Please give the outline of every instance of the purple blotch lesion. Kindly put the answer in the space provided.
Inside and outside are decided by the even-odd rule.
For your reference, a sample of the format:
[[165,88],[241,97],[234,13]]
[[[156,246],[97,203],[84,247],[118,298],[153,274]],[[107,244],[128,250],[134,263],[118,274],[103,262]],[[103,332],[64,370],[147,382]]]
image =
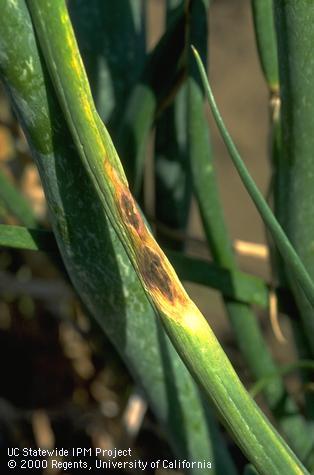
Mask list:
[[125,193],[123,191],[120,202],[121,206],[124,216],[129,224],[137,231],[139,231],[141,223],[142,218],[140,217],[135,204],[133,198],[129,196]]
[[164,268],[162,261],[158,254],[152,251],[149,247],[145,246],[142,250],[140,262],[141,272],[147,286],[150,288],[158,289],[164,296],[168,301],[173,302],[175,298],[175,294],[171,280]]

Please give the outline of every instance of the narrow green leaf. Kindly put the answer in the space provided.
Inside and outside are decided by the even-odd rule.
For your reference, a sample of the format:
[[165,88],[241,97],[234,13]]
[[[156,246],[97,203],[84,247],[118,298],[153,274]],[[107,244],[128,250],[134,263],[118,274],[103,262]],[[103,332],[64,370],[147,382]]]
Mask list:
[[[197,62],[210,106],[216,122],[227,147],[234,164],[246,188],[271,234],[278,248],[298,283],[303,290],[313,310],[314,304],[314,285],[312,280],[295,250],[292,246],[289,240],[260,192],[256,186],[230,136],[227,130],[217,107],[212,91],[208,82],[206,73],[204,67],[197,51],[193,49],[194,54]],[[313,314],[311,320],[314,320]]]
[[277,41],[276,37],[273,4],[273,0],[251,0],[255,34],[258,52],[261,65],[268,87],[272,94],[277,93],[279,88],[279,78],[277,48]]

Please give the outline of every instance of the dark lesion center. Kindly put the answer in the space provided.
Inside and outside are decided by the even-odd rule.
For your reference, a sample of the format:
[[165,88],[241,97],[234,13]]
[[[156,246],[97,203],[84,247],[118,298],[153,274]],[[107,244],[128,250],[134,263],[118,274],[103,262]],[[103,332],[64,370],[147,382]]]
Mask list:
[[140,226],[140,218],[136,209],[135,206],[133,199],[129,197],[126,193],[122,193],[121,200],[121,206],[125,217],[130,225],[137,230],[139,230]]
[[[141,273],[146,284],[150,288],[158,289],[168,301],[173,302],[175,298],[175,293],[170,279],[167,273],[164,269],[162,261],[158,254],[143,243],[143,246],[139,256],[139,264]],[[121,195],[120,203],[123,214],[128,224],[129,224],[137,231],[139,231],[142,219],[137,210],[133,198],[124,192]]]
[[148,287],[158,289],[169,301],[173,302],[175,297],[171,281],[164,268],[160,257],[148,247],[144,247],[142,256],[141,269],[142,274],[145,281]]

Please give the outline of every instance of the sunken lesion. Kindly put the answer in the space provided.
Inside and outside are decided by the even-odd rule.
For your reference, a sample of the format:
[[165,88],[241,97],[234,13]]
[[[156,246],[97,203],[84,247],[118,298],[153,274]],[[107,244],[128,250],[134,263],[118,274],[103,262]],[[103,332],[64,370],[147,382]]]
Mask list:
[[115,199],[117,203],[119,212],[123,219],[126,224],[131,226],[139,234],[143,226],[142,219],[137,209],[137,207],[127,185],[122,182],[116,171],[106,156],[103,164],[107,175],[111,182],[114,188]]
[[123,214],[127,222],[137,231],[139,231],[141,226],[141,222],[142,220],[136,208],[133,198],[124,192],[122,192],[120,203]]
[[145,246],[142,251],[140,259],[140,267],[141,273],[146,284],[149,289],[159,290],[166,299],[172,303],[175,301],[176,293],[173,287],[171,280],[166,271],[163,264],[161,259],[158,254],[151,250],[149,247]]
[[115,199],[116,197],[119,212],[122,217],[125,224],[129,229],[133,227],[133,237],[134,239],[134,230],[137,236],[136,243],[136,257],[140,273],[149,291],[159,294],[162,299],[164,304],[169,303],[174,307],[174,304],[182,301],[182,296],[180,299],[180,292],[171,278],[168,273],[164,258],[160,252],[156,252],[150,247],[149,243],[158,249],[145,225],[134,200],[127,186],[122,183],[109,161],[104,160],[104,166],[106,171],[115,188]]

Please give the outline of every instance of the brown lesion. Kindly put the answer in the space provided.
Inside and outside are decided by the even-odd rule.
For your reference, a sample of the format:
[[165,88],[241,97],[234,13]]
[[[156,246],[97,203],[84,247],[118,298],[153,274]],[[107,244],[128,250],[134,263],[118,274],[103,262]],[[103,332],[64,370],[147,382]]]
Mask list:
[[159,255],[148,247],[144,246],[141,253],[140,258],[140,270],[145,283],[149,289],[154,290],[159,290],[166,299],[172,303],[175,301],[176,293],[169,276],[164,267],[163,261]]
[[[136,252],[139,268],[143,279],[147,287],[150,291],[157,292],[168,302],[173,304],[176,298],[177,293],[166,269],[164,257],[147,229],[139,212],[132,196],[128,190],[123,190],[119,198],[120,208],[126,225],[133,228],[136,232],[136,242],[137,252]],[[150,247],[153,246],[155,250]]]
[[121,181],[116,172],[109,161],[104,160],[104,166],[107,174],[113,184],[116,203],[118,211],[125,225],[131,233],[130,237],[133,241],[138,267],[143,280],[149,292],[154,295],[160,306],[165,306],[169,305],[173,308],[178,304],[184,305],[186,299],[174,272],[160,249],[148,230],[140,214],[136,204],[127,186]]
[[135,231],[139,234],[143,226],[143,221],[140,215],[134,200],[128,188],[127,184],[123,183],[116,171],[107,158],[105,158],[104,163],[104,168],[108,177],[114,188],[114,193],[118,211],[122,218],[125,224],[132,226]]
[[137,209],[133,199],[129,193],[122,192],[121,198],[120,199],[120,203],[121,209],[126,220],[128,224],[129,224],[137,231],[139,231],[142,220]]

